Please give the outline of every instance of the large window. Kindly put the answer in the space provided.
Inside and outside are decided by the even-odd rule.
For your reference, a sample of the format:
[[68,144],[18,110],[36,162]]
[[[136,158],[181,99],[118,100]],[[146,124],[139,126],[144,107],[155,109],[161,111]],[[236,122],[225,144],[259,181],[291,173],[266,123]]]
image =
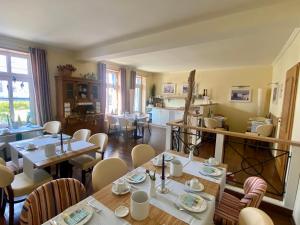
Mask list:
[[134,103],[134,111],[137,112],[144,112],[145,110],[145,83],[146,81],[144,77],[140,76],[137,75],[136,78],[135,94]]
[[18,52],[0,49],[0,126],[7,126],[9,118],[15,121],[20,120],[24,122],[30,119],[31,121],[34,120],[34,98],[32,74],[29,54],[25,53]]
[[119,113],[119,88],[119,81],[118,83],[119,72],[110,70],[107,70],[106,77],[106,113],[111,114],[115,114]]

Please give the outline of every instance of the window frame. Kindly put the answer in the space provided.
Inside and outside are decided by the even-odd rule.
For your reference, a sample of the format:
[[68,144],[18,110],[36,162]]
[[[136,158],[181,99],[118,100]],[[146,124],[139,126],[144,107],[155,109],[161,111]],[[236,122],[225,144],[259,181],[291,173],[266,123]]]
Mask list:
[[[14,102],[21,101],[19,100],[29,101],[30,110],[30,114],[33,121],[35,121],[35,101],[34,88],[33,77],[32,72],[31,61],[29,53],[13,51],[8,49],[0,49],[0,55],[4,55],[6,58],[6,68],[7,72],[0,71],[0,80],[4,80],[8,82],[9,89],[8,90],[8,96],[7,98],[3,97],[0,97],[0,101],[8,101],[9,105],[10,117],[14,119],[15,121],[15,114],[14,105],[13,107]],[[11,57],[26,58],[27,60],[27,65],[28,73],[26,74],[18,73],[14,73],[12,72],[11,61]],[[14,80],[17,81],[26,82],[28,83],[29,93],[29,97],[27,98],[15,97],[13,95],[13,84]],[[0,122],[0,126],[5,124],[1,124]]]
[[[107,69],[106,72],[106,103],[105,112],[107,114],[111,114],[111,111],[108,110],[108,90],[109,88],[113,88],[115,90],[117,97],[116,95],[117,102],[116,106],[117,104],[116,110],[112,113],[116,113],[118,114],[120,110],[120,71],[115,70],[111,69]],[[111,73],[112,73],[116,75],[116,84],[109,83],[108,80],[108,74]]]
[[[136,99],[134,102],[134,111],[137,112],[142,112],[142,108],[143,92],[143,77],[139,75],[136,75],[135,88],[135,89],[139,89],[139,93],[140,93],[139,95],[140,97],[138,101],[139,102],[138,106],[138,110],[136,110]],[[138,77],[141,81],[139,85],[137,82],[137,81]]]

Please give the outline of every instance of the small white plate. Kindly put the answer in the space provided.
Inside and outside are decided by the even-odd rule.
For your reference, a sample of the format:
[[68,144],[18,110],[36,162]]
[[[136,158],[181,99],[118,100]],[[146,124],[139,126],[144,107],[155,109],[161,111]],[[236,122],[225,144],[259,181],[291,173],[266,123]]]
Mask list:
[[185,185],[188,190],[194,192],[200,192],[204,190],[204,185],[200,182],[198,183],[198,187],[194,188],[196,187],[191,187],[190,184],[190,180],[189,180],[185,182]]
[[203,163],[204,165],[209,166],[217,166],[221,164],[216,160],[213,160],[213,162],[209,163],[208,159],[207,161],[206,159]]
[[114,182],[112,185],[112,193],[114,193],[116,195],[124,195],[130,192],[131,188],[131,187],[129,183],[125,182],[126,186],[126,187],[122,192],[118,192],[117,189],[116,185]]
[[207,201],[205,200],[200,196],[195,194],[190,193],[186,193],[181,195],[180,194],[178,201],[179,199],[179,204],[185,209],[191,212],[199,213],[205,211],[207,207]]
[[199,171],[200,173],[204,175],[209,176],[217,177],[222,175],[222,170],[219,169],[215,167],[207,166],[202,166]]
[[169,154],[164,154],[165,156],[165,161],[170,161],[174,159],[174,156]]
[[127,174],[125,178],[127,182],[134,184],[138,184],[144,182],[146,180],[147,176],[144,172],[138,172],[134,173],[129,173],[128,176]]
[[78,225],[83,225],[87,223],[91,218],[93,216],[94,210],[90,207],[88,206],[76,205],[66,210],[60,215],[58,219],[58,223],[64,225],[68,225],[68,223],[63,219],[65,218],[73,213],[77,210],[84,209],[88,214],[85,218],[78,223],[75,224]]
[[122,217],[126,217],[129,213],[129,208],[125,206],[120,205],[122,206],[117,207],[114,212],[116,216],[122,218]]

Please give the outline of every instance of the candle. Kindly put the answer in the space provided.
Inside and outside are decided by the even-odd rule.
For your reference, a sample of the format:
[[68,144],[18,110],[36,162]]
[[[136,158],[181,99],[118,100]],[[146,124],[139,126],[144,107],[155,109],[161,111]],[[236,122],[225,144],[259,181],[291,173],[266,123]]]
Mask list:
[[63,153],[63,134],[61,130],[60,136],[61,148],[61,153]]
[[165,158],[163,153],[162,158],[162,177],[161,175],[162,180],[165,180]]

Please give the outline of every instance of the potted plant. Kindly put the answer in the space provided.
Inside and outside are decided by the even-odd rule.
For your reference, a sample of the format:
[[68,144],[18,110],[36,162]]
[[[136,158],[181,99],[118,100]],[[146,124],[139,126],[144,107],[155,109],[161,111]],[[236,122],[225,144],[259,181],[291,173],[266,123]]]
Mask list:
[[61,75],[66,76],[71,76],[73,72],[75,72],[77,69],[71,64],[67,64],[65,65],[58,65],[57,68],[58,71]]

